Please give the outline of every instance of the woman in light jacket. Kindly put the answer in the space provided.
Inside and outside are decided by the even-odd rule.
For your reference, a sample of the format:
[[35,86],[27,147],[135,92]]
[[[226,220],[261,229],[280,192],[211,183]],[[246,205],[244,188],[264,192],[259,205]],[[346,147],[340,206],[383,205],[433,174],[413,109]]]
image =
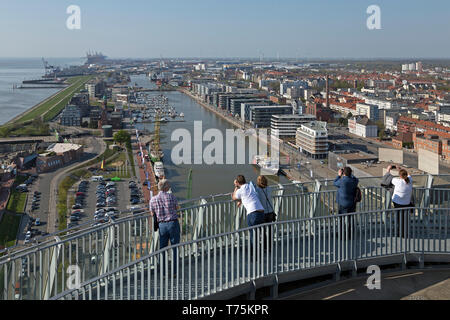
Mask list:
[[273,205],[272,200],[272,191],[270,186],[268,186],[268,182],[265,176],[262,175],[258,176],[257,181],[255,188],[258,195],[258,197],[261,203],[264,208],[264,223],[268,223],[273,222],[275,221]]
[[[387,172],[385,176],[387,181],[391,180],[390,185],[389,185],[392,195],[392,201],[395,208],[410,208],[414,206],[413,199],[413,185],[412,178],[405,169],[399,169],[399,177],[393,177],[390,172],[392,166],[387,167]],[[407,223],[409,219],[409,210],[401,210],[397,216],[397,226],[399,235],[404,236],[406,231],[408,227]]]

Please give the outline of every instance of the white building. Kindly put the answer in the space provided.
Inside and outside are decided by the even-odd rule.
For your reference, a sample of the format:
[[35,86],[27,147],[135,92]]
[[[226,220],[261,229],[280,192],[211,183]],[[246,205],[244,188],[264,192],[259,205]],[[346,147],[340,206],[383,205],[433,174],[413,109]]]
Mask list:
[[393,116],[395,115],[389,116],[387,115],[385,118],[385,126],[386,130],[390,130],[391,132],[393,131],[397,131],[397,124],[398,116]]
[[328,140],[327,123],[319,121],[312,121],[312,122],[305,124],[298,128],[296,132],[296,145],[299,149],[299,151],[304,153],[316,159],[326,158],[328,154]]
[[357,103],[356,106],[356,114],[359,115],[364,115],[368,117],[370,119],[374,121],[378,120],[379,114],[377,105],[373,105]]
[[297,128],[301,127],[302,124],[308,123],[316,120],[316,117],[312,115],[273,115],[271,119],[271,135],[280,138],[284,138],[295,137],[296,135]]
[[378,131],[378,127],[366,116],[356,116],[348,120],[348,124],[349,132],[356,135],[367,138],[373,137],[377,137]]

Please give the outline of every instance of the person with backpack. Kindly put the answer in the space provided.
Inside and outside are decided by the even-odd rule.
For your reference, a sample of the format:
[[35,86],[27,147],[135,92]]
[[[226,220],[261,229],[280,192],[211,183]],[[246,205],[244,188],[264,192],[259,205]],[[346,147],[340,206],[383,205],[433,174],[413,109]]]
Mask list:
[[[272,191],[265,176],[261,175],[257,178],[255,189],[258,195],[259,200],[264,208],[264,223],[271,223],[276,221],[276,214],[274,211],[271,194],[272,194]],[[268,226],[267,230],[264,230],[264,246],[268,245],[268,250],[272,249],[271,248],[272,234],[272,228]],[[266,240],[268,237],[269,241]]]
[[356,211],[356,203],[359,197],[358,193],[358,189],[359,180],[352,175],[352,169],[348,167],[344,167],[338,171],[338,175],[334,182],[334,186],[338,187],[337,196],[337,200],[339,208],[339,214],[352,213]]
[[[348,167],[344,167],[338,171],[338,175],[334,181],[334,185],[338,188],[337,192],[338,214],[342,215],[356,212],[356,206],[357,202],[361,201],[361,192],[359,188],[358,189],[359,180],[352,175],[352,169]],[[342,237],[345,236],[343,232],[345,230],[349,233],[351,221],[354,221],[354,219],[341,219],[341,229]],[[343,227],[345,220],[347,220],[347,228],[345,229]]]
[[[392,201],[394,208],[409,208],[414,207],[413,189],[413,185],[412,178],[405,169],[399,168],[399,177],[395,177],[391,174],[391,170],[397,168],[391,165],[387,168],[387,172],[383,178],[382,185],[384,187],[390,191],[392,195]],[[402,237],[404,237],[406,233],[408,226],[408,219],[410,210],[401,210],[396,214],[397,234]]]

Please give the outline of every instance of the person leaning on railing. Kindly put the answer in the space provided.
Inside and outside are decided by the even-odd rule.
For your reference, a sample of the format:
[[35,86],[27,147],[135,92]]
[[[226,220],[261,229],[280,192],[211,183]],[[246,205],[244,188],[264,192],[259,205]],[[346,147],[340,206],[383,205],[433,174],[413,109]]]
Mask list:
[[[247,212],[247,223],[249,227],[250,227],[264,223],[264,208],[261,203],[259,199],[258,195],[253,184],[249,183],[246,183],[246,178],[242,175],[238,175],[234,182],[234,191],[231,196],[233,201],[237,201],[238,208],[242,204],[245,208]],[[250,230],[250,241],[253,245],[253,230]]]
[[[392,201],[394,208],[409,208],[414,207],[413,193],[413,183],[412,178],[405,169],[399,168],[399,177],[395,177],[391,174],[391,170],[397,168],[391,165],[387,167],[387,172],[383,178],[382,186],[388,189],[392,194]],[[408,218],[410,210],[401,210],[397,215],[397,229],[398,235],[404,237],[407,229]]]

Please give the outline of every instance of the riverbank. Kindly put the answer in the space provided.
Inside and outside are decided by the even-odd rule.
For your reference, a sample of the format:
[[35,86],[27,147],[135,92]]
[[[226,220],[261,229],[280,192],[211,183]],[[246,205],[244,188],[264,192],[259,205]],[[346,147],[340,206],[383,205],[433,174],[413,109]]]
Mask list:
[[[212,106],[204,102],[187,90],[179,88],[178,91],[185,94],[206,109],[232,125],[237,128],[244,130],[246,129],[242,122],[223,113]],[[292,181],[299,181],[306,180],[307,182],[314,180],[304,174],[302,174],[296,170],[291,169],[281,170],[286,177],[286,178]],[[278,150],[280,153],[288,157],[292,157],[296,159],[298,155],[293,152],[293,150],[285,146],[283,142],[280,142]],[[262,138],[258,135],[254,135],[258,140],[268,146],[269,150],[270,143],[266,140]]]
[[69,101],[72,96],[84,86],[87,81],[92,77],[90,76],[82,76],[78,77],[71,78],[69,82],[69,86],[57,92],[46,99],[37,104],[33,107],[18,115],[12,119],[6,122],[3,126],[8,126],[17,124],[32,120],[37,117],[41,117],[45,121],[50,121],[55,116],[59,113],[62,105]]

